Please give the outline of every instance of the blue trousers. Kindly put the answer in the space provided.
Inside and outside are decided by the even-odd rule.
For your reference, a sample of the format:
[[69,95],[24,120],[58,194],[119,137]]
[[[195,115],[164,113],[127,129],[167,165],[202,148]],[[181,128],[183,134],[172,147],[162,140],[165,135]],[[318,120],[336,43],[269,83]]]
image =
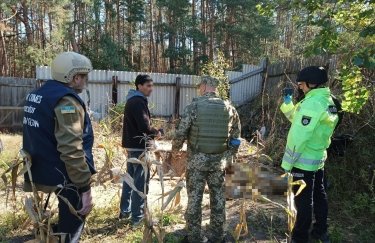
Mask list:
[[[69,209],[68,205],[58,196],[58,201],[59,215],[58,219],[57,232],[62,233],[67,233],[65,243],[74,243],[79,242],[79,239],[84,227],[85,221],[84,217],[79,218],[72,214]],[[74,187],[70,187],[60,190],[56,190],[56,195],[57,193],[61,196],[67,199],[73,207],[77,210],[81,209],[82,205],[79,195],[77,191],[78,189]]]
[[[144,199],[138,195],[138,193],[132,190],[130,186],[125,182],[123,183],[120,207],[121,213],[131,213],[133,222],[136,222],[140,220],[144,217]],[[128,161],[127,166],[127,171],[129,175],[133,178],[135,186],[139,191],[144,192],[144,186],[146,182],[146,193],[148,192],[148,188],[150,176],[150,169],[147,174],[148,174],[145,180],[145,174],[142,165],[130,163]],[[138,158],[143,152],[128,152],[128,158]]]
[[[310,229],[312,221],[312,215],[314,214],[315,218],[315,222],[312,229],[319,235],[326,233],[328,226],[327,222],[328,208],[328,203],[324,185],[324,170],[322,169],[314,172],[312,171],[305,171],[297,168],[293,168],[292,171],[294,181],[302,179],[306,182],[306,187],[299,195],[295,197],[295,202],[297,213],[296,223],[292,233],[292,238],[295,242],[300,243],[308,242]],[[293,189],[295,194],[299,186],[297,186]]]

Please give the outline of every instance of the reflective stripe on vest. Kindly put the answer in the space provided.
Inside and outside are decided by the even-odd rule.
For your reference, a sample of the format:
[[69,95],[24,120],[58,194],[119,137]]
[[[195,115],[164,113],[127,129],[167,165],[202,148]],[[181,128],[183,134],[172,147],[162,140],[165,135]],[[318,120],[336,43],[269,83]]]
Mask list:
[[298,153],[294,151],[293,151],[287,147],[286,150],[286,154],[288,154],[292,157],[294,157],[298,159],[300,156],[301,158],[302,153]]
[[297,160],[297,163],[307,165],[320,165],[320,164],[325,162],[325,160],[324,159],[320,160],[318,160],[302,158],[295,159],[291,157],[287,154],[285,154],[283,158],[283,162],[286,162],[293,165],[294,164],[295,164]]

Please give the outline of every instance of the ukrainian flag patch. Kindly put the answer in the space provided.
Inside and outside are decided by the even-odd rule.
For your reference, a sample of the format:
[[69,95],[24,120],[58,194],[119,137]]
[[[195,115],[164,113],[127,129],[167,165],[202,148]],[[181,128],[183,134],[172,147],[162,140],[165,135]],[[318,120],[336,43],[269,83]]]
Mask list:
[[62,106],[61,109],[61,113],[64,114],[72,114],[76,112],[76,108],[73,106]]

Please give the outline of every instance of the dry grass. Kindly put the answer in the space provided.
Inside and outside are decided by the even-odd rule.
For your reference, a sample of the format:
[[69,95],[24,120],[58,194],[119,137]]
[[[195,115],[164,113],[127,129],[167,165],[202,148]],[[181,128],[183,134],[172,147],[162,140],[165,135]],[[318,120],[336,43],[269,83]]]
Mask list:
[[22,136],[18,134],[10,134],[0,133],[0,139],[2,142],[3,147],[3,151],[0,154],[0,172],[1,172],[6,169],[18,154],[19,151],[21,147],[22,141]]
[[[373,191],[374,186],[371,181],[374,164],[374,150],[368,149],[375,141],[373,127],[375,127],[372,110],[371,109],[358,117],[348,117],[341,132],[359,130],[357,139],[345,158],[337,158],[327,166],[330,180],[332,185],[329,191],[331,208],[330,217],[330,232],[332,236],[333,242],[340,242],[344,239],[360,239],[364,242],[375,237],[373,224],[374,212],[372,206],[374,202]],[[98,206],[92,213],[88,219],[87,230],[83,237],[83,242],[142,242],[143,234],[143,229],[133,230],[126,224],[117,220],[119,199],[117,191],[120,186],[115,189],[110,185],[104,185],[103,190],[98,191],[98,195],[95,199]],[[263,124],[268,128],[268,139],[261,141],[264,145],[262,153],[269,155],[273,160],[267,159],[267,166],[277,168],[284,149],[288,123],[281,115],[275,102],[267,104],[264,124],[259,115],[262,109],[259,99],[253,103],[240,109],[240,113],[244,127],[249,138],[253,138],[253,132]],[[284,239],[288,226],[285,212],[269,204],[249,202],[243,211],[243,222],[248,221],[249,236],[240,237],[239,242],[271,242],[268,240]],[[107,142],[109,146],[114,145],[113,166],[123,166],[125,161],[123,151],[119,146],[120,136],[118,132],[106,134],[99,130],[100,126],[95,126],[96,134],[96,144],[94,150],[97,166],[99,170],[105,165],[110,154],[103,147],[98,145]],[[177,242],[181,237],[174,226],[183,227],[184,221],[182,216],[183,208],[177,212],[173,212],[161,214],[155,206],[151,213],[157,218],[161,219],[166,229],[165,242]],[[0,134],[5,149],[0,156],[0,161],[8,161],[0,164],[0,172],[6,168],[11,160],[16,156],[21,144],[22,136],[15,134]],[[0,236],[7,236],[22,235],[18,227],[25,218],[25,214],[20,210],[16,213],[1,213],[0,226]],[[228,226],[228,232],[233,232],[238,223],[241,204],[233,201],[227,204]],[[172,124],[161,122],[155,126],[173,128]],[[208,205],[203,205],[206,219],[203,224],[207,223]],[[279,203],[286,204],[285,198],[280,198]],[[113,136],[113,141],[108,141],[109,136]],[[107,199],[100,203],[100,197]],[[18,190],[18,195],[24,195]],[[171,133],[168,128],[166,134]],[[108,197],[113,191],[113,196]],[[100,187],[94,187],[96,191]],[[0,241],[6,239],[0,237]],[[257,159],[262,163],[261,158]],[[154,204],[154,200],[149,202]]]

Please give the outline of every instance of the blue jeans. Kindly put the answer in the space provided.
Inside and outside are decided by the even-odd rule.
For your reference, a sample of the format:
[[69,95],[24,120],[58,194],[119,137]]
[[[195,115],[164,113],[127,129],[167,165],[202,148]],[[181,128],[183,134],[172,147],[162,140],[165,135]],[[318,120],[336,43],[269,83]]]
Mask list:
[[[144,199],[138,195],[138,193],[132,190],[130,186],[125,182],[123,182],[123,185],[120,206],[120,210],[122,214],[131,212],[133,222],[136,222],[140,220],[144,217]],[[148,169],[147,177],[145,181],[145,174],[142,165],[127,162],[127,171],[129,175],[133,178],[135,186],[139,191],[143,192],[145,183],[147,183],[146,189],[146,193],[148,192],[148,188],[150,176],[150,170]],[[138,158],[143,152],[128,152],[128,158]]]

